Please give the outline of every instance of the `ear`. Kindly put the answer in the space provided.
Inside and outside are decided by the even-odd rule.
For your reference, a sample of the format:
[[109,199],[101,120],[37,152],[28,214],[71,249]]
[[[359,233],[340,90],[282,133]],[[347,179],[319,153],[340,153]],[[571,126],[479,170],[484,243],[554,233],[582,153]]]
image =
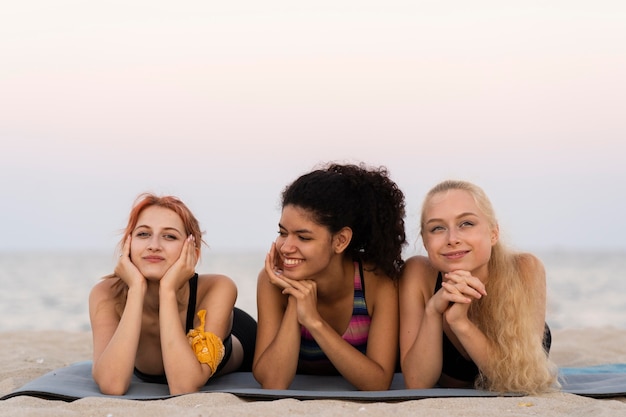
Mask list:
[[338,232],[333,236],[332,243],[333,251],[336,253],[342,253],[348,246],[351,241],[353,233],[350,227],[344,227]]
[[491,246],[493,246],[498,242],[499,238],[499,225],[497,224],[492,228],[491,233]]

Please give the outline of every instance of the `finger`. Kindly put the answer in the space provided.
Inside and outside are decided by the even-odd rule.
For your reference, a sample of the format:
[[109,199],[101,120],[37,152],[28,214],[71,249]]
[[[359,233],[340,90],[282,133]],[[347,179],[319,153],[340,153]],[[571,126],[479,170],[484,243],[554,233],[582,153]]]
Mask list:
[[187,256],[189,266],[194,267],[197,261],[197,251],[195,238],[194,236],[190,234],[188,240],[187,244],[188,244],[187,250],[188,254],[188,258]]
[[473,276],[467,271],[453,271],[453,272],[445,274],[445,281],[452,282],[459,286],[458,288],[466,287],[471,288],[471,292],[481,294],[476,298],[481,298],[482,295],[487,295],[485,287],[483,282],[479,279]]
[[130,233],[126,238],[123,245],[122,252],[122,257],[126,257],[129,258],[130,256],[131,237]]
[[456,284],[449,284],[454,286],[459,293],[472,298],[477,299],[481,299],[483,295],[482,293],[481,293],[471,286],[465,283],[460,283]]
[[272,253],[271,251],[266,254],[265,263],[265,269],[267,273],[271,276],[280,273],[280,272],[275,269],[274,262],[274,258]]
[[272,273],[270,273],[270,283],[271,283],[276,286],[283,289],[294,288],[283,278],[285,277],[278,276]]
[[442,282],[442,288],[444,288],[444,298],[450,302],[467,303],[471,303],[472,299],[463,294],[456,286],[447,282]]
[[275,276],[282,276],[283,271],[276,263],[276,256],[275,245],[273,242],[271,250],[267,253],[265,261],[265,269],[270,277]]
[[284,277],[275,271],[273,264],[270,260],[270,256],[269,253],[266,257],[265,266],[265,271],[268,277],[268,279],[271,284],[283,289],[291,287],[286,281]]
[[194,258],[195,246],[194,242],[193,235],[190,234],[184,241],[183,245],[179,259],[184,265],[189,267],[194,265]]

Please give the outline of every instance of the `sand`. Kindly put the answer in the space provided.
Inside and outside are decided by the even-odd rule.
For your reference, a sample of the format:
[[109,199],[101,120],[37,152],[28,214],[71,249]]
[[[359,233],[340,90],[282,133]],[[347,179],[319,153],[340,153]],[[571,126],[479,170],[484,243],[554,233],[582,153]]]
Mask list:
[[[398,417],[423,415],[431,417],[444,416],[479,416],[483,417],[516,416],[626,416],[626,397],[606,399],[593,399],[565,393],[554,393],[537,396],[485,398],[436,398],[392,403],[327,400],[301,400],[287,399],[271,401],[253,401],[242,399],[230,394],[214,393],[201,393],[181,396],[164,400],[144,401],[99,398],[93,397],[70,402],[44,400],[26,396],[19,396],[0,402],[0,416],[101,416],[106,417],[129,416],[149,417],[172,416],[273,416],[283,415],[298,416],[369,416],[394,415]],[[91,359],[91,337],[89,333],[55,332],[0,332],[0,397],[7,394],[36,378],[55,369],[80,361]],[[626,329],[603,328],[557,330],[553,332],[552,358],[558,366],[580,366],[610,363],[626,363]]]

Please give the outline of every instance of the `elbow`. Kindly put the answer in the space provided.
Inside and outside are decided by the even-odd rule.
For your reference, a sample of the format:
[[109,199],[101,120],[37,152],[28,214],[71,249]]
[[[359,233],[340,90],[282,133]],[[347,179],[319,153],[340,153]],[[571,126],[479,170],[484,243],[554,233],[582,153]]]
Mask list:
[[405,387],[408,389],[428,389],[433,388],[435,384],[433,382],[432,384],[426,381],[416,380],[405,380]]
[[194,393],[198,392],[200,389],[200,387],[194,385],[186,384],[179,384],[175,385],[171,385],[169,386],[169,390],[171,395],[180,395]]
[[100,392],[105,395],[116,396],[121,396],[125,395],[128,389],[127,387],[108,386],[100,385]]
[[199,392],[201,388],[205,385],[210,377],[205,379],[201,378],[191,378],[187,376],[182,378],[174,376],[169,376],[167,377],[169,391],[171,395],[180,395],[194,393]]
[[112,381],[102,382],[96,382],[98,386],[101,393],[105,395],[116,396],[121,396],[125,395],[128,390],[129,384],[113,380]]
[[362,391],[386,391],[390,389],[393,377],[393,374],[388,377],[378,379],[369,381],[365,384],[361,386],[357,386],[356,388]]
[[408,361],[406,357],[401,361],[401,367],[404,384],[407,389],[431,389],[437,384],[439,377],[440,371],[429,372],[426,370],[415,369]]
[[291,383],[291,379],[287,381],[272,375],[266,376],[261,376],[253,372],[254,377],[261,386],[261,388],[265,389],[280,390],[284,390],[288,389]]
[[413,375],[409,373],[403,372],[404,384],[407,389],[430,389],[434,387],[438,381],[432,380],[428,378],[420,377],[417,375]]
[[106,376],[108,375],[100,375],[94,370],[92,373],[92,377],[94,381],[98,387],[101,393],[105,395],[116,396],[121,396],[125,395],[128,390],[130,386],[130,381],[119,377],[115,375]]
[[288,389],[290,384],[286,384],[278,382],[270,381],[269,382],[261,383],[261,385],[262,389],[275,390],[286,390]]

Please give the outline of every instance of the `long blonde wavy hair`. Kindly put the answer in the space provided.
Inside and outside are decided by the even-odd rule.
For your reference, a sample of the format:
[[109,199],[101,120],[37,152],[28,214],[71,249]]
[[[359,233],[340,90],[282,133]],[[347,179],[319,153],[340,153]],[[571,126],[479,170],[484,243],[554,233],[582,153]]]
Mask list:
[[[486,290],[489,296],[473,302],[468,313],[470,318],[488,338],[493,348],[492,365],[487,369],[481,369],[478,377],[475,382],[476,387],[499,392],[516,392],[531,394],[551,391],[558,387],[556,367],[549,359],[547,352],[543,348],[542,340],[536,337],[535,317],[529,309],[537,296],[527,282],[533,278],[527,275],[538,268],[527,264],[536,262],[532,255],[511,251],[499,240],[492,247],[488,267],[489,279],[486,285]],[[479,187],[466,181],[448,180],[437,184],[425,197],[424,206],[436,194],[452,190],[462,190],[468,192],[474,199],[479,209],[486,217],[492,229],[498,227],[496,216],[491,203],[484,191]],[[422,210],[422,231],[424,223],[424,210]]]

